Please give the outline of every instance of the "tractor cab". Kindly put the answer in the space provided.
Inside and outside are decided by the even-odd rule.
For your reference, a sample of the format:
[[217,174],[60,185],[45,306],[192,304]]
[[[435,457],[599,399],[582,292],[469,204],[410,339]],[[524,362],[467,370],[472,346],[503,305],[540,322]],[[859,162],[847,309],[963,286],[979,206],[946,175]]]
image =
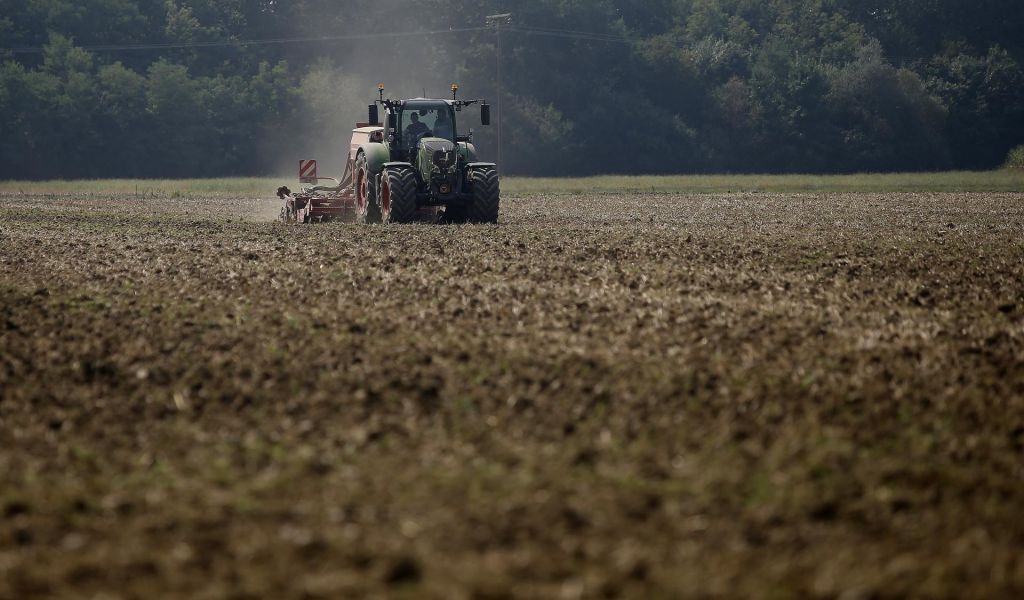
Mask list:
[[455,120],[455,112],[451,104],[444,100],[415,99],[406,101],[397,107],[397,127],[395,133],[395,146],[401,151],[410,155],[414,155],[422,140],[444,140],[454,144],[456,139]]

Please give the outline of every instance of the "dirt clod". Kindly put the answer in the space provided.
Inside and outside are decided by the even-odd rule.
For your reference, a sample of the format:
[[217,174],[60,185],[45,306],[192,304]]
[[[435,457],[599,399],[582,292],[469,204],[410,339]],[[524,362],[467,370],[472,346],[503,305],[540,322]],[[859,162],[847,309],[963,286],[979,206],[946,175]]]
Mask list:
[[405,584],[414,583],[420,580],[421,576],[421,571],[418,563],[413,558],[405,557],[395,561],[393,565],[389,568],[386,579],[388,583],[395,584]]

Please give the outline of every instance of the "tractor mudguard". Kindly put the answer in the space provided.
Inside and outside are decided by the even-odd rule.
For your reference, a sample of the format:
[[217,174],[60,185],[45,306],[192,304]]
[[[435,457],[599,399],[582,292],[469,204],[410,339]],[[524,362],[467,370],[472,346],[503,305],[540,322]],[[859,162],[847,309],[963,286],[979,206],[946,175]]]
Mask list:
[[467,163],[471,163],[477,160],[477,155],[475,146],[473,144],[465,142],[461,142],[458,144],[459,148],[459,152],[462,157]]
[[367,166],[371,174],[379,174],[387,163],[391,160],[390,151],[386,145],[382,143],[368,143],[360,146],[359,149],[366,157],[367,161]]
[[497,167],[496,163],[482,162],[475,162],[467,164],[467,168],[469,169],[485,167]]
[[384,168],[402,166],[406,167],[413,168],[413,165],[407,162],[386,162],[381,165],[382,169]]

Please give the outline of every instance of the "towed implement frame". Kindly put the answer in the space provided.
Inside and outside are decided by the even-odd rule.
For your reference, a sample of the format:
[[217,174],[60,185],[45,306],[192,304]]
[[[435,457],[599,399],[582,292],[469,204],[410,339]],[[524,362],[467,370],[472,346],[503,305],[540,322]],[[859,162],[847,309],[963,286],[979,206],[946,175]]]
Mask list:
[[[299,166],[300,182],[315,184],[310,187],[304,187],[296,194],[286,187],[279,188],[276,195],[285,202],[281,210],[281,219],[287,222],[309,223],[336,220],[346,222],[357,222],[360,212],[355,183],[356,175],[356,167],[355,162],[359,147],[368,142],[382,139],[382,128],[359,123],[353,133],[344,175],[340,180],[332,177],[317,177],[316,161],[307,160],[301,161]],[[316,185],[321,181],[332,181],[335,185]]]

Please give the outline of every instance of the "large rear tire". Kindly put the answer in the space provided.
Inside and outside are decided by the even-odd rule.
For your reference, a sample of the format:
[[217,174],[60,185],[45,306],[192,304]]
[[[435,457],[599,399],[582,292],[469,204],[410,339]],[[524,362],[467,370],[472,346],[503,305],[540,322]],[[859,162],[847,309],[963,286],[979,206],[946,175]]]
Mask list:
[[370,172],[365,154],[360,153],[356,160],[354,184],[357,198],[357,222],[367,224],[381,223],[381,208],[378,193],[376,176]]
[[382,222],[387,223],[411,223],[416,219],[417,207],[417,181],[415,172],[412,168],[400,166],[394,166],[386,168],[382,176],[381,191],[381,204]]
[[500,203],[500,186],[499,179],[496,169],[492,167],[479,167],[472,170],[472,199],[467,207],[466,216],[468,221],[472,223],[497,223]]

